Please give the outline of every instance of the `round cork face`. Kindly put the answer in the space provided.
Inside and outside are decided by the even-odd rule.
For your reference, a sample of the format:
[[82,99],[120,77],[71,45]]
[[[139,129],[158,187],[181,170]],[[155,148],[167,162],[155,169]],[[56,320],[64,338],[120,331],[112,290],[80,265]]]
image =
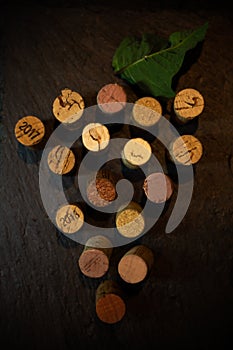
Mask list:
[[103,207],[109,205],[116,197],[116,190],[114,185],[109,179],[103,178],[98,178],[98,179],[91,181],[87,188],[87,197],[89,201],[90,202],[94,205],[98,207]]
[[121,321],[125,314],[126,310],[126,308],[125,303],[121,297],[113,293],[109,293],[98,299],[96,303],[96,313],[99,319],[104,322],[109,324],[113,324],[118,322]]
[[80,119],[83,113],[85,106],[85,104],[82,96],[78,93],[67,88],[62,90],[60,95],[54,100],[53,105],[53,113],[56,119],[62,123],[68,124],[72,124]]
[[136,123],[142,126],[146,126],[149,127],[156,124],[159,120],[162,114],[162,107],[159,101],[154,98],[150,97],[142,97],[135,102],[132,112],[133,119],[137,122]]
[[19,142],[25,146],[34,146],[41,142],[45,134],[45,129],[44,125],[40,119],[34,116],[25,116],[18,121],[15,126],[15,136],[18,142]]
[[138,283],[144,280],[147,274],[148,270],[147,264],[146,263],[142,258],[138,256],[133,254],[129,254],[122,257],[118,265],[118,271],[121,277],[125,282],[135,284],[133,283]]
[[100,151],[104,149],[108,146],[110,138],[110,135],[107,127],[106,126],[99,123],[90,123],[84,127],[82,134],[82,141],[84,145],[87,149],[91,151],[96,152]]
[[97,103],[99,107],[104,113],[108,113],[111,114],[119,112],[124,108],[127,101],[127,96],[125,91],[123,87],[118,84],[114,83],[116,84],[108,84],[102,87],[98,93],[97,96]]
[[93,278],[98,278],[103,276],[108,271],[109,265],[109,260],[106,254],[102,251],[98,249],[92,249],[84,250],[80,256],[79,261],[78,261],[80,269],[85,276]]
[[128,163],[134,166],[140,166],[145,164],[150,159],[152,151],[149,143],[141,138],[133,138],[126,143],[123,150],[123,158],[125,158]]
[[197,163],[200,159],[202,156],[203,152],[203,148],[201,143],[197,138],[192,135],[184,135],[180,137],[179,137],[173,142],[172,147],[170,152],[171,156],[174,161],[184,165],[188,165]]
[[60,231],[67,234],[72,234],[80,230],[83,225],[84,221],[84,215],[82,211],[78,206],[70,204],[68,204],[58,209],[56,216],[56,224]]
[[169,199],[171,196],[173,192],[173,185],[171,179],[166,175],[162,173],[152,173],[144,180],[143,189],[147,197],[151,202],[158,203],[162,203]]
[[58,145],[51,150],[48,155],[48,165],[51,171],[55,173],[56,174],[63,175],[69,173],[73,168],[75,164],[75,156],[73,152],[67,147]]
[[175,97],[174,102],[174,110],[178,118],[180,117],[182,122],[183,121],[185,122],[186,118],[188,120],[187,121],[196,117],[201,114],[204,108],[204,99],[200,92],[196,90],[191,88],[187,88],[180,91],[179,91]]
[[125,237],[132,238],[139,236],[143,231],[145,226],[145,221],[143,216],[141,213],[141,208],[140,210],[135,202],[124,209],[118,212],[116,216],[116,227],[118,231],[121,235]]

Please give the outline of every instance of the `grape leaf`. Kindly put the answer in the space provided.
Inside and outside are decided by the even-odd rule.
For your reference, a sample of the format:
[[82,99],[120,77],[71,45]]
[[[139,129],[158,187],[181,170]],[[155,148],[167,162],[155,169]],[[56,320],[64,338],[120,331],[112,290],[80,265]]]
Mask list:
[[126,37],[117,48],[113,57],[112,64],[115,73],[127,81],[131,84],[136,85],[145,93],[150,94],[156,97],[160,96],[169,98],[174,96],[175,94],[171,87],[173,78],[181,68],[186,52],[196,46],[198,42],[203,41],[208,27],[207,21],[205,24],[195,30],[188,30],[181,32],[175,32],[171,34],[168,40],[163,39],[151,34],[144,34],[140,39],[134,36]]

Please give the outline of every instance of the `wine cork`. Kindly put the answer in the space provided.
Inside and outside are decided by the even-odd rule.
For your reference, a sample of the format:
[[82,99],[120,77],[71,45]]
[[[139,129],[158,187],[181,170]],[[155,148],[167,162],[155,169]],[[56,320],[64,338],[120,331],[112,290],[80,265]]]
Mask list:
[[118,272],[121,277],[125,282],[133,284],[141,282],[145,279],[147,275],[153,264],[154,257],[152,251],[147,247],[143,245],[138,245],[129,250],[120,260],[118,264]]
[[18,142],[19,142],[23,145],[29,147],[33,147],[39,144],[42,140],[45,134],[45,128],[43,122],[38,118],[34,116],[25,116],[18,121],[15,126],[15,136]]
[[59,145],[57,146],[56,146],[49,152],[47,162],[48,160],[48,165],[51,171],[56,174],[63,175],[68,173],[74,168],[75,162],[75,156],[73,152],[68,147]]
[[109,268],[109,261],[112,251],[112,245],[109,239],[104,236],[99,235],[90,238],[86,243],[84,249],[79,258],[78,263],[81,271],[85,276],[93,278],[97,278],[101,277],[105,275]]
[[141,214],[142,210],[141,206],[134,202],[132,202],[122,210],[121,207],[116,215],[116,227],[119,233],[123,236],[129,238],[134,238],[140,235],[143,231],[145,227],[145,221],[143,215]]
[[82,96],[77,92],[71,90],[71,89],[66,88],[61,91],[61,94],[57,97],[56,98],[53,103],[53,113],[56,119],[60,122],[66,124],[71,124],[77,122],[82,116],[85,106],[85,104]]
[[182,90],[178,92],[174,99],[174,103],[173,106],[176,117],[176,118],[180,122],[184,124],[195,118],[201,114],[204,108],[204,99],[200,92],[196,90],[191,88],[187,88]]
[[203,148],[201,143],[197,138],[192,135],[183,135],[174,140],[169,147],[169,154],[172,161],[179,164],[185,165],[189,165],[194,164],[198,162],[202,156],[203,152]]
[[133,107],[132,113],[133,121],[135,121],[139,126],[143,126],[150,127],[156,124],[159,120],[162,114],[162,107],[160,103],[157,99],[150,97],[142,97],[136,101]]
[[96,291],[96,313],[99,319],[104,323],[113,324],[121,321],[125,314],[126,310],[126,306],[123,297],[123,293],[119,287],[114,281],[106,280],[99,285]]
[[118,84],[114,83],[116,84],[111,83],[113,84],[108,84],[102,87],[98,93],[97,96],[97,103],[102,112],[111,114],[119,112],[125,107],[127,100],[127,96],[125,91],[123,87]]
[[146,196],[151,202],[156,203],[163,203],[168,200],[171,196],[173,192],[173,185],[172,181],[169,176],[163,173],[152,173],[145,178],[143,185],[143,189]]
[[110,204],[116,197],[116,188],[115,186],[116,180],[111,172],[109,171],[100,170],[97,174],[95,179],[94,179],[88,184],[87,189],[87,197],[90,203],[91,203],[97,207],[103,207]]
[[57,213],[56,214],[56,224],[59,230],[64,233],[67,234],[72,234],[80,230],[83,225],[84,221],[84,215],[81,209],[76,205],[72,204],[67,204],[69,205],[65,205],[58,209]]
[[110,138],[110,135],[107,127],[106,126],[99,123],[90,123],[84,127],[82,134],[82,141],[84,146],[90,151],[97,152],[103,150],[108,146]]
[[126,143],[122,152],[122,161],[126,167],[134,169],[139,167],[143,165],[148,162],[151,156],[152,152],[150,144],[148,142],[141,138],[134,138],[132,139],[131,139]]

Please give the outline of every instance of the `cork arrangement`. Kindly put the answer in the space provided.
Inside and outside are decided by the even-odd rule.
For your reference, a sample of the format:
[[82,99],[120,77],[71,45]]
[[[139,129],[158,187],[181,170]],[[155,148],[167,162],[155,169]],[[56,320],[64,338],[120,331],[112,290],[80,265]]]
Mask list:
[[[136,171],[149,162],[153,152],[151,144],[155,138],[150,134],[150,128],[157,125],[162,115],[162,106],[159,100],[149,96],[144,96],[134,101],[131,118],[132,124],[129,128],[131,137],[125,144],[121,152],[121,159],[122,167],[132,172]],[[52,109],[55,120],[69,130],[82,128],[82,146],[87,152],[91,152],[97,156],[107,150],[111,138],[111,134],[107,126],[96,122],[85,124],[84,112],[85,106],[84,98],[77,92],[65,87],[54,100]],[[77,261],[78,270],[87,278],[94,279],[104,278],[108,273],[114,247],[110,239],[102,235],[94,235],[87,240]],[[127,310],[125,291],[117,282],[110,278],[106,278],[100,282],[96,291],[95,302],[95,308],[98,319],[107,324],[113,324],[122,320]],[[154,252],[144,244],[135,243],[119,260],[116,269],[121,281],[130,285],[136,285],[145,281],[153,267],[154,261]],[[86,186],[87,206],[90,204],[96,208],[105,207],[111,204],[117,197],[117,176],[110,170],[100,169],[95,178],[88,181]],[[128,205],[119,208],[114,215],[116,234],[129,239],[137,239],[142,233],[146,224],[146,217],[144,217],[142,204],[132,200]],[[204,99],[200,92],[191,88],[187,88],[178,92],[172,102],[174,120],[180,125],[186,125],[202,114],[204,107]],[[167,151],[169,160],[174,164],[186,167],[198,163],[203,153],[202,142],[190,134],[184,134],[172,141]],[[145,198],[155,205],[169,201],[174,192],[174,183],[169,174],[154,171],[144,178],[142,189]],[[45,125],[38,117],[29,115],[19,119],[15,126],[15,139],[24,146],[36,150],[43,145],[45,134]],[[115,83],[103,85],[96,97],[97,106],[101,112],[107,115],[115,115],[124,109],[127,102],[127,93],[122,85]],[[68,205],[60,206],[57,210],[55,219],[58,230],[67,237],[82,230],[86,214],[85,210],[77,203],[69,203]],[[47,163],[49,171],[57,176],[63,176],[72,172],[77,166],[76,154],[68,147],[59,144],[48,152]],[[140,129],[146,126],[146,132],[141,134]]]

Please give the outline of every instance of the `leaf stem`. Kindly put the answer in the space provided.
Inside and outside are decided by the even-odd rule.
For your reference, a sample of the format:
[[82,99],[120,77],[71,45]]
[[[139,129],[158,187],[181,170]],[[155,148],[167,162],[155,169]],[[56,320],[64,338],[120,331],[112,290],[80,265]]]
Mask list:
[[[201,30],[200,29],[199,27],[198,29],[194,31],[188,36],[181,41],[176,45],[174,46],[170,46],[167,48],[157,52],[153,53],[149,55],[145,55],[145,56],[132,63],[129,64],[124,67],[123,67],[117,71],[115,71],[115,74],[118,75],[122,73],[122,72],[130,67],[132,67],[137,64],[148,59],[155,57],[155,56],[163,54],[164,52],[168,52],[173,50],[183,46],[184,42],[190,39],[197,31],[197,30]],[[206,22],[203,27],[208,25],[208,22]],[[204,36],[203,37],[204,39]]]

